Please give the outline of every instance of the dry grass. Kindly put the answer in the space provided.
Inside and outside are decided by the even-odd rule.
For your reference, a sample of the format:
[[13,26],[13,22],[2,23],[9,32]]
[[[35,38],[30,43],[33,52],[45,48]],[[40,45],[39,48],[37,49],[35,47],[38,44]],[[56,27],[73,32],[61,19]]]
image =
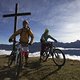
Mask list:
[[[56,66],[50,58],[47,62],[43,62],[41,63],[39,62],[39,58],[29,58],[29,61],[27,67],[24,68],[21,73],[19,77],[19,80],[80,80],[80,62],[78,61],[66,60],[66,62],[64,66],[60,67]],[[15,80],[16,79],[17,80],[15,76],[14,70],[15,72],[14,67],[9,68],[6,66],[5,66],[7,63],[7,57],[3,56],[0,56],[0,80]]]

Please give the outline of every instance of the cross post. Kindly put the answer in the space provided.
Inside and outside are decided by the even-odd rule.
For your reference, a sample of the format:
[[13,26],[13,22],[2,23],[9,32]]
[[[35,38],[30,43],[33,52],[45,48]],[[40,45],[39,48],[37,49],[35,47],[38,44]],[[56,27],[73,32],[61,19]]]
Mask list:
[[[14,14],[7,14],[2,16],[5,17],[14,17],[14,34],[16,31],[17,20],[17,16],[21,16],[30,15],[32,14],[30,12],[24,13],[17,13],[18,7],[18,3],[16,3],[15,12]],[[14,39],[13,46],[13,50],[15,50],[15,46],[16,36]]]

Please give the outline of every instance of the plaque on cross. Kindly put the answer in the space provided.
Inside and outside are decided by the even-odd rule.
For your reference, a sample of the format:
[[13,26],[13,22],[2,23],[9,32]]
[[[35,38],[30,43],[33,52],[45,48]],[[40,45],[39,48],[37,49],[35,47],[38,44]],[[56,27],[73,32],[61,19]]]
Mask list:
[[[14,14],[6,14],[2,16],[5,17],[14,17],[14,34],[16,31],[17,20],[17,16],[21,16],[30,15],[32,14],[30,12],[24,13],[19,13],[17,12],[18,8],[18,3],[16,3],[15,12]],[[13,46],[13,50],[15,50],[15,44],[16,36],[14,39]]]

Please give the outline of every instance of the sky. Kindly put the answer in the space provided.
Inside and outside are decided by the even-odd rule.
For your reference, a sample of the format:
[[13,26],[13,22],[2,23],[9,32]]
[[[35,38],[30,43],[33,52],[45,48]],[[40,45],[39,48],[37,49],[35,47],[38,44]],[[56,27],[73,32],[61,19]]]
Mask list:
[[[0,44],[9,44],[8,40],[11,35],[12,35],[14,30],[13,31],[14,27],[14,17],[5,18],[1,17],[5,14],[10,14],[15,12],[15,4],[17,3],[19,4],[18,8],[18,12],[22,13],[23,12],[31,12],[31,15],[29,16],[22,16],[18,17],[17,28],[17,30],[21,28],[22,28],[22,21],[25,19],[29,21],[29,25],[33,32],[35,39],[34,37],[34,42],[39,42],[40,40],[40,38],[46,28],[50,29],[49,30],[49,34],[56,39],[57,39],[57,41],[66,43],[67,42],[73,42],[77,40],[80,40],[80,0],[0,0]],[[19,37],[18,35],[17,40]]]

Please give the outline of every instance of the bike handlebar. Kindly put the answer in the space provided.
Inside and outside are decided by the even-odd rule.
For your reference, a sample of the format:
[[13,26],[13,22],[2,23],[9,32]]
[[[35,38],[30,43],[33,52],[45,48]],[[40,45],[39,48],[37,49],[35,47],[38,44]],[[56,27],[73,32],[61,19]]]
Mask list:
[[50,44],[57,43],[57,41],[53,42],[51,41],[47,41],[47,43],[52,43]]
[[[15,44],[17,45],[22,43],[20,41],[16,41],[12,40],[11,42],[17,43]],[[28,45],[27,46],[32,44],[29,43],[24,43]]]

